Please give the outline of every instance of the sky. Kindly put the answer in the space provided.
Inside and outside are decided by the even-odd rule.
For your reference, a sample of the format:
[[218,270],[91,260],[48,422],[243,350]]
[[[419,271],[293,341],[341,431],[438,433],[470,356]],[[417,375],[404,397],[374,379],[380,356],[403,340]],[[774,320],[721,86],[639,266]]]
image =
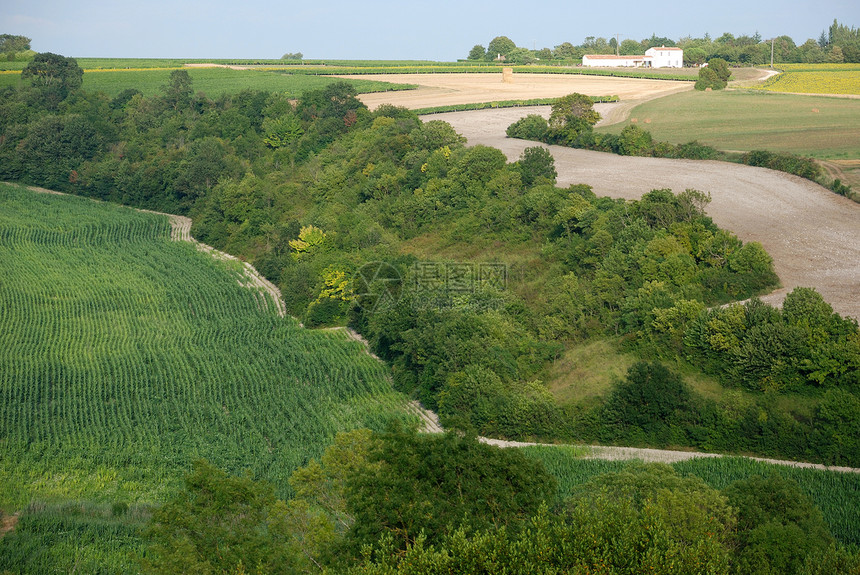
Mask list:
[[860,27],[860,2],[853,0],[722,0],[718,3],[666,3],[625,0],[578,2],[574,0],[536,0],[456,1],[324,0],[298,3],[291,0],[136,0],[1,0],[0,5],[0,33],[31,37],[33,50],[75,57],[258,59],[280,58],[283,54],[299,52],[311,59],[363,59],[451,61],[464,58],[475,44],[486,46],[495,36],[507,36],[519,46],[529,48],[552,48],[564,42],[580,45],[587,36],[640,40],[655,35],[676,40],[684,36],[701,37],[708,32],[713,39],[727,32],[736,36],[760,34],[763,39],[788,34],[798,45],[810,38],[816,39],[835,20],[852,27]]

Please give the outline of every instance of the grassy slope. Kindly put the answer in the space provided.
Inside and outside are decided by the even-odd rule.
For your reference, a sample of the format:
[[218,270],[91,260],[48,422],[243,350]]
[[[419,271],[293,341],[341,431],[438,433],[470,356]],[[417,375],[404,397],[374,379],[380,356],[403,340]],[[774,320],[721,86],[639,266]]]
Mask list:
[[710,92],[686,92],[650,101],[634,108],[626,122],[599,129],[600,132],[618,133],[635,118],[642,128],[650,131],[656,140],[667,141],[677,144],[694,140],[725,150],[741,150],[764,149],[778,152],[782,151],[823,159],[860,158],[860,100],[746,91],[729,90]]
[[337,431],[364,425],[380,425],[387,413],[396,413],[404,401],[390,389],[383,367],[345,337],[302,329],[290,318],[281,318],[259,306],[260,295],[240,286],[236,266],[196,251],[190,244],[169,241],[166,218],[78,198],[38,194],[4,184],[0,188],[0,438],[0,507],[8,511],[32,500],[61,501],[69,499],[138,502],[154,501],[176,486],[194,458],[204,457],[235,473],[249,468],[256,476],[272,480],[283,491],[291,471],[319,454]]

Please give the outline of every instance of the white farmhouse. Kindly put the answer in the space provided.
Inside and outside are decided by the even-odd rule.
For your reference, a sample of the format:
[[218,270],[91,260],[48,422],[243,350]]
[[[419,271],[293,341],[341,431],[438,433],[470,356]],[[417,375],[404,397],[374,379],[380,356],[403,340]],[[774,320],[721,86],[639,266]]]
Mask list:
[[651,57],[651,62],[650,67],[656,68],[671,67],[679,68],[683,67],[683,52],[682,48],[661,46],[649,48],[645,53],[647,58]]
[[649,48],[644,55],[617,56],[613,55],[583,55],[582,65],[592,67],[644,67],[648,68],[683,67],[683,52],[682,48],[661,46]]

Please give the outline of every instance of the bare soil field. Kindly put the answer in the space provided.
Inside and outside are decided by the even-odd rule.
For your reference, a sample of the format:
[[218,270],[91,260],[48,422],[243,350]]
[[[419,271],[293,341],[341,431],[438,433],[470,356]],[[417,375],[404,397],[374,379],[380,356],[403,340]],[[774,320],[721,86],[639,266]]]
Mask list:
[[[772,257],[783,288],[762,299],[779,305],[787,292],[798,286],[815,287],[839,314],[860,318],[860,205],[807,180],[772,170],[722,162],[632,157],[547,145],[555,158],[559,186],[579,183],[590,184],[598,195],[635,199],[653,189],[669,188],[677,192],[690,188],[710,193],[713,199],[707,211],[717,224],[734,232],[743,240],[760,242]],[[518,159],[524,149],[537,143],[507,138],[504,130],[517,119],[535,111],[527,107],[438,114],[426,118],[446,121],[467,138],[469,145],[483,144],[502,150],[511,161]]]
[[650,98],[693,89],[692,82],[555,74],[513,74],[511,82],[504,82],[501,71],[497,74],[395,74],[342,76],[349,79],[364,79],[395,83],[420,85],[417,90],[363,94],[358,98],[372,110],[384,103],[416,109],[438,106],[509,100],[521,100],[560,97],[575,92],[593,96],[603,96],[618,95],[622,101],[634,100],[638,102]]

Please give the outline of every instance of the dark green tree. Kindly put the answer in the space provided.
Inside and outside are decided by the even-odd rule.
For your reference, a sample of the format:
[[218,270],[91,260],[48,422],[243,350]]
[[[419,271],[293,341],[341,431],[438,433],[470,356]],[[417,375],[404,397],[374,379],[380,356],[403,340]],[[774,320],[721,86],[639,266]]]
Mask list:
[[704,91],[708,89],[715,90],[720,90],[726,87],[727,83],[721,79],[716,71],[709,66],[700,68],[697,80],[694,86],[696,90]]
[[549,120],[550,136],[553,142],[568,145],[574,144],[579,136],[584,133],[590,133],[600,118],[600,114],[594,110],[594,104],[591,98],[583,94],[573,93],[558,99],[551,107],[551,112]]
[[261,574],[283,572],[295,561],[285,538],[280,536],[275,521],[279,505],[270,485],[254,481],[249,477],[233,477],[205,462],[199,461],[185,481],[185,489],[171,499],[154,513],[147,534],[151,543],[144,562],[145,572],[155,574],[193,573],[210,574],[233,573],[237,572]]
[[73,92],[79,89],[82,85],[83,71],[74,58],[65,57],[60,55],[46,52],[38,54],[33,59],[22,71],[22,79],[29,80],[40,96],[41,103],[49,108],[54,109]]
[[517,163],[517,166],[520,172],[523,184],[529,187],[538,183],[546,183],[554,185],[556,182],[557,172],[552,154],[545,148],[540,146],[526,148],[521,155]]
[[487,49],[486,58],[492,60],[496,58],[500,55],[505,57],[516,48],[516,44],[509,38],[505,36],[499,36],[491,40]]
[[504,449],[480,443],[475,436],[450,433],[439,435],[422,435],[396,426],[379,436],[368,457],[368,465],[358,469],[357,474],[347,481],[347,503],[356,520],[348,535],[357,551],[363,544],[375,544],[383,534],[390,534],[398,548],[404,549],[417,540],[422,531],[429,542],[437,542],[459,526],[475,529],[485,529],[495,526],[511,526],[537,512],[541,504],[553,497],[556,483],[537,460],[532,460],[515,450]]
[[619,153],[623,155],[636,156],[645,156],[650,155],[654,145],[653,139],[651,133],[635,124],[630,124],[622,130],[618,141]]
[[717,74],[718,78],[724,82],[728,82],[731,76],[731,71],[728,66],[728,63],[723,58],[711,58],[708,62],[708,68],[712,69]]
[[659,363],[636,362],[629,370],[625,381],[615,386],[605,405],[607,421],[611,421],[618,425],[622,435],[638,435],[639,431],[658,440],[664,440],[673,427],[682,425],[691,409],[692,395],[680,377]]
[[166,105],[174,110],[180,110],[187,109],[190,105],[193,94],[192,79],[186,70],[181,69],[171,71],[168,83],[162,87],[164,101]]
[[14,53],[25,51],[30,49],[31,39],[25,36],[20,35],[0,34],[0,54],[6,54],[14,57]]
[[470,51],[468,55],[468,60],[483,60],[486,55],[486,49],[481,45],[475,45]]
[[766,477],[756,476],[733,483],[723,491],[729,503],[737,511],[738,523],[735,572],[747,575],[799,573],[807,556],[816,551],[823,551],[833,543],[833,539],[819,511],[794,481],[774,473]]
[[529,114],[509,126],[506,131],[507,137],[538,141],[547,141],[549,130],[548,122],[545,118],[537,114]]

